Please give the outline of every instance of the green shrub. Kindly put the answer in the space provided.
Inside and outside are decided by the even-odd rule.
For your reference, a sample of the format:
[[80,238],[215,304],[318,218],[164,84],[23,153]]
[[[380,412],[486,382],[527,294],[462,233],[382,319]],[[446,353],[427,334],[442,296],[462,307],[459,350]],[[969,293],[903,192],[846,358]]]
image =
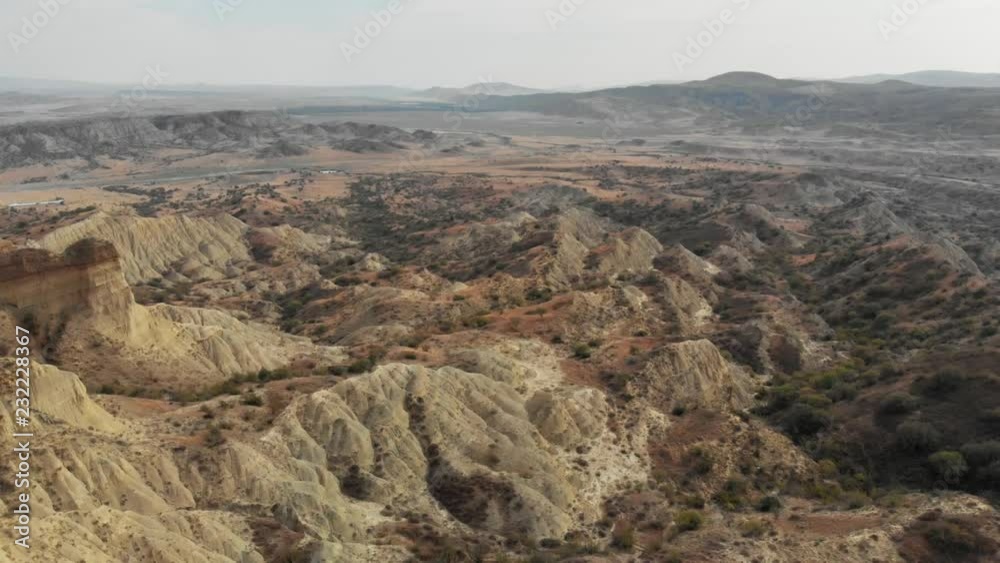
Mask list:
[[636,536],[634,527],[630,522],[620,521],[615,527],[612,533],[611,545],[616,548],[623,550],[629,551],[635,546]]
[[936,520],[920,523],[922,529],[921,534],[934,551],[943,556],[940,560],[963,560],[970,555],[991,555],[997,547],[996,542],[984,536],[969,524],[956,519]]
[[832,400],[824,394],[813,392],[805,392],[799,398],[799,403],[817,410],[825,409],[832,405]]
[[786,432],[794,438],[798,439],[814,435],[830,426],[832,422],[830,415],[826,412],[816,408],[803,404],[796,404],[787,410],[783,417],[782,424]]
[[468,328],[477,328],[481,329],[489,325],[489,319],[484,316],[481,315],[472,317],[463,320],[463,325]]
[[690,460],[692,471],[698,475],[706,475],[711,472],[714,466],[714,462],[709,453],[701,448],[697,447],[690,452]]
[[928,461],[935,474],[947,484],[952,485],[959,483],[968,471],[968,466],[965,459],[960,452],[952,451],[940,451],[928,457]]
[[818,482],[812,484],[807,491],[808,495],[812,497],[820,500],[825,503],[832,503],[840,500],[844,493],[842,488],[839,483],[823,482]]
[[288,367],[284,367],[269,371],[269,381],[277,381],[289,379],[295,376]]
[[738,510],[744,506],[747,502],[748,487],[746,482],[740,479],[728,479],[724,486],[713,498],[716,503],[720,505],[723,509],[731,511]]
[[352,363],[348,367],[348,372],[352,374],[359,374],[368,372],[375,366],[375,360],[371,357],[360,359]]
[[205,439],[205,444],[207,447],[214,448],[220,446],[225,443],[226,440],[219,426],[213,425],[209,429]]
[[848,509],[854,510],[862,508],[871,504],[871,499],[865,493],[858,491],[848,491],[843,495],[842,500]]
[[891,393],[883,398],[880,402],[878,410],[882,415],[900,415],[909,413],[915,410],[917,406],[917,399],[908,393]]
[[912,387],[915,392],[930,398],[941,398],[950,394],[958,390],[962,386],[964,379],[960,374],[950,370],[937,373],[929,377],[920,378],[914,382]]
[[592,355],[592,350],[590,346],[586,344],[581,343],[574,346],[574,356],[579,359],[589,359]]
[[674,522],[680,532],[694,531],[700,529],[704,523],[704,519],[701,513],[693,510],[685,510],[678,513],[674,518]]
[[977,470],[977,476],[981,479],[988,483],[1000,483],[1000,461],[995,461],[990,464]]
[[772,528],[769,522],[762,519],[750,519],[742,522],[737,526],[742,536],[749,538],[759,538],[770,532]]
[[996,407],[985,411],[978,417],[984,422],[994,424],[1000,424],[1000,407]]
[[696,509],[703,509],[705,506],[705,499],[699,495],[687,495],[681,501],[683,505],[689,508]]
[[835,478],[839,475],[840,471],[835,461],[831,459],[823,459],[818,462],[818,468],[820,476],[829,479]]
[[778,496],[770,495],[762,498],[757,504],[757,510],[761,512],[770,513],[777,513],[781,511],[783,505],[782,502]]
[[767,403],[763,410],[764,414],[772,414],[788,408],[796,402],[799,396],[799,391],[797,387],[789,384],[785,384],[770,388],[766,392],[766,399]]
[[302,302],[297,300],[293,300],[286,303],[282,308],[282,315],[284,319],[291,319],[298,315],[298,313],[302,310],[303,306]]
[[526,299],[533,302],[542,302],[550,300],[553,293],[551,289],[547,288],[531,288],[525,295]]
[[1000,461],[1000,441],[993,440],[989,441],[963,445],[959,450],[969,465],[973,467],[983,467],[988,466],[995,462]]
[[249,393],[242,398],[242,404],[249,406],[259,407],[263,405],[263,400],[260,396],[255,393]]
[[879,379],[883,381],[889,381],[898,379],[904,373],[895,366],[891,364],[887,364],[882,366],[879,370]]
[[825,392],[826,396],[833,402],[837,402],[854,399],[858,393],[857,385],[838,382],[831,388]]
[[896,444],[899,449],[910,452],[921,452],[930,451],[937,447],[941,440],[940,434],[935,428],[928,424],[916,421],[906,421],[898,426],[896,430]]

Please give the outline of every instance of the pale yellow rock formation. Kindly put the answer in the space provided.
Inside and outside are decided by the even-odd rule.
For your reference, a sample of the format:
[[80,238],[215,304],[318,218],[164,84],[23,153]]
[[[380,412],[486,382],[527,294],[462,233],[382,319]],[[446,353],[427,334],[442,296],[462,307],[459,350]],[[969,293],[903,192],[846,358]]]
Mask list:
[[666,411],[677,405],[688,407],[700,406],[717,410],[740,409],[746,408],[751,404],[754,385],[750,375],[724,358],[714,344],[707,340],[696,340],[667,345],[656,351],[641,373],[629,383],[629,391],[633,396],[642,397]]
[[194,281],[218,279],[230,276],[251,258],[245,237],[248,227],[236,218],[222,214],[209,217],[189,217],[181,214],[155,218],[144,218],[125,211],[109,213],[101,211],[82,221],[68,225],[50,233],[39,241],[40,247],[58,254],[78,241],[89,238],[104,240],[112,243],[121,258],[123,270],[129,285],[160,278],[190,280]]

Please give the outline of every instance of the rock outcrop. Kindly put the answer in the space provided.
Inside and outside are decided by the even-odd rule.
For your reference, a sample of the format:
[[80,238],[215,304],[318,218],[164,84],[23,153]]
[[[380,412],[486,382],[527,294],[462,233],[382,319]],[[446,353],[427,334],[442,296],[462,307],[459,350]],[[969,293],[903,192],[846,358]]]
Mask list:
[[628,391],[632,396],[645,398],[652,404],[666,412],[677,406],[688,408],[697,406],[716,410],[745,409],[751,405],[754,386],[750,375],[724,358],[716,346],[708,340],[696,340],[667,345],[655,352],[640,374],[628,383]]
[[663,250],[662,245],[651,235],[643,229],[632,228],[626,230],[615,236],[606,245],[594,250],[597,271],[614,278],[623,274],[640,274],[652,270],[654,258]]
[[248,235],[248,243],[255,258],[264,259],[272,263],[280,264],[321,254],[330,248],[334,237],[310,234],[289,225],[280,225],[276,227],[269,227],[252,230]]
[[220,215],[208,218],[194,218],[183,215],[173,215],[156,218],[143,218],[127,212],[113,213],[100,212],[84,220],[61,228],[43,237],[39,243],[42,248],[59,254],[78,241],[89,238],[104,240],[112,243],[120,257],[126,280],[132,285],[162,278],[168,281],[198,281],[219,279],[231,276],[252,259],[245,236],[249,228],[235,217]]
[[[39,414],[47,421],[38,431],[52,448],[38,464],[34,554],[65,561],[71,549],[93,561],[116,561],[135,554],[161,561],[263,562],[266,551],[253,529],[269,520],[276,530],[294,530],[300,539],[292,545],[301,553],[359,557],[358,561],[405,561],[399,547],[372,545],[371,530],[405,514],[422,513],[438,525],[465,526],[476,531],[541,539],[560,537],[582,522],[594,522],[602,516],[601,498],[646,471],[640,453],[623,454],[607,424],[608,405],[596,389],[562,387],[554,360],[540,372],[517,367],[537,352],[538,343],[497,342],[490,358],[475,359],[491,376],[452,368],[433,369],[395,364],[295,399],[264,434],[235,436],[221,445],[165,449],[162,441],[188,440],[183,430],[159,424],[156,416],[123,424],[87,398],[77,376],[44,365],[36,382]],[[0,410],[0,427],[10,428],[9,412]],[[71,532],[77,539],[72,546],[58,540]],[[595,469],[607,475],[597,480],[589,473]],[[154,433],[168,433],[149,441]]]
[[110,243],[85,238],[68,247],[62,255],[53,255],[44,250],[22,249],[0,255],[0,302],[15,318],[29,318],[46,357],[59,360],[70,369],[91,375],[90,384],[162,385],[169,382],[183,389],[213,383],[232,375],[284,367],[297,360],[307,359],[317,365],[339,362],[344,358],[340,350],[315,346],[305,339],[282,334],[271,328],[240,321],[223,311],[157,305],[149,309],[136,303],[119,265],[117,252]]
[[576,292],[572,294],[570,303],[565,309],[561,328],[572,340],[585,342],[594,339],[604,339],[612,335],[629,336],[641,331],[650,331],[656,322],[651,310],[651,301],[648,296],[635,286],[615,286],[596,292]]
[[108,243],[86,238],[71,245],[60,255],[53,255],[42,249],[17,249],[0,254],[0,303],[11,308],[18,318],[29,318],[44,341],[58,336],[70,318],[81,314],[92,316],[101,328],[115,327],[127,332],[132,330],[130,312],[134,304],[130,290],[119,267],[117,250]]
[[663,271],[680,277],[700,286],[710,285],[715,276],[722,272],[719,267],[693,253],[682,245],[678,244],[669,247],[657,258],[656,265]]
[[659,283],[662,291],[661,298],[666,318],[674,323],[674,332],[687,336],[694,334],[708,325],[714,316],[712,306],[700,292],[682,278],[673,276],[664,276]]

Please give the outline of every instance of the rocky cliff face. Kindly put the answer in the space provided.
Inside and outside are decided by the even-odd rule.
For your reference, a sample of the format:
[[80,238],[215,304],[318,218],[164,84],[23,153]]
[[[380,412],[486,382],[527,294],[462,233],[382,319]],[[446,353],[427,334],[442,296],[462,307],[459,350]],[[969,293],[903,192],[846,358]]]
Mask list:
[[23,249],[0,253],[0,302],[14,309],[20,318],[30,317],[46,339],[54,337],[71,317],[82,315],[102,319],[102,324],[115,326],[127,331],[130,309],[134,304],[131,293],[118,265],[118,254],[111,244],[87,238],[68,246],[61,255],[53,255],[44,250]]
[[[240,321],[223,311],[161,305],[148,308],[137,304],[127,283],[114,246],[110,243],[87,238],[71,244],[60,256],[38,249],[22,249],[0,254],[0,302],[13,317],[29,320],[46,357],[76,370],[93,374],[92,385],[115,383],[136,385],[153,380],[189,388],[207,385],[235,374],[254,373],[261,369],[276,369],[301,359],[325,365],[342,360],[340,350],[314,346],[308,340],[280,333],[269,327]],[[155,366],[150,374],[142,365]],[[110,358],[106,350],[115,350]]]
[[228,215],[219,215],[208,218],[193,218],[181,215],[172,215],[159,218],[142,218],[127,212],[111,213],[100,212],[91,217],[52,232],[40,240],[39,245],[50,252],[60,253],[82,239],[92,238],[107,241],[113,245],[121,259],[126,281],[133,284],[164,278],[170,281],[200,281],[218,279],[232,275],[251,260],[249,248],[246,238],[248,227],[237,219]]
[[613,237],[606,246],[595,250],[598,271],[606,275],[615,276],[625,273],[636,274],[648,272],[653,269],[653,262],[663,249],[662,245],[651,235],[642,229],[632,228],[624,231],[617,236]]
[[635,396],[641,396],[666,411],[678,406],[687,407],[699,406],[717,410],[742,409],[751,405],[754,384],[749,374],[725,359],[715,345],[705,339],[668,345],[655,353],[640,375],[630,383],[630,393]]

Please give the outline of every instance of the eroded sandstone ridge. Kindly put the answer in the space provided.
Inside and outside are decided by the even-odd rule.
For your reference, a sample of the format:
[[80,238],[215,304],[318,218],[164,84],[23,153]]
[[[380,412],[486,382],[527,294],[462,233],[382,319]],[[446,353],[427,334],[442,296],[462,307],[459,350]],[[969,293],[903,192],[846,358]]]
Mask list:
[[191,218],[180,214],[161,218],[145,218],[121,212],[109,213],[99,212],[85,220],[55,231],[43,238],[39,244],[43,248],[59,254],[81,240],[92,238],[110,242],[122,257],[122,267],[127,283],[135,284],[168,276],[175,281],[186,280],[202,281],[223,278],[250,261],[250,251],[245,237],[248,227],[239,220],[225,214],[202,218]]
[[342,354],[335,348],[317,347],[305,339],[290,336],[258,323],[242,321],[223,311],[160,304],[148,307],[137,304],[120,265],[118,250],[110,243],[86,237],[68,246],[62,254],[56,255],[40,249],[22,249],[0,255],[0,304],[34,329],[37,345],[44,347],[46,356],[66,367],[95,375],[91,385],[116,384],[138,385],[141,380],[134,375],[141,372],[146,384],[162,381],[177,390],[196,388],[234,375],[284,367],[303,358],[326,366],[341,360]]

